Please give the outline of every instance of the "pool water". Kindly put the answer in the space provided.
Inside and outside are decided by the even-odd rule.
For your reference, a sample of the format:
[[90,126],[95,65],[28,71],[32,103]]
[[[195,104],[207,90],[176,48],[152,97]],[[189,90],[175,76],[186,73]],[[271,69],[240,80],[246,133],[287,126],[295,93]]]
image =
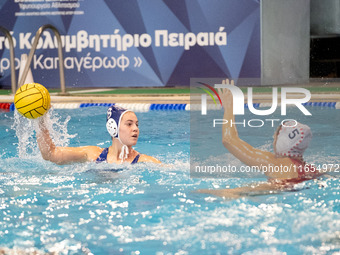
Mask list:
[[[264,181],[265,178],[196,179],[190,178],[190,141],[189,112],[150,112],[137,114],[140,124],[140,137],[135,150],[156,157],[169,166],[165,167],[153,164],[135,164],[118,173],[109,170],[122,166],[90,163],[60,166],[43,160],[38,151],[33,130],[36,123],[19,117],[12,112],[0,114],[0,193],[0,246],[10,248],[67,254],[330,254],[340,250],[340,191],[338,178],[325,177],[300,184],[296,191],[250,197],[228,201],[219,198],[192,192],[202,188],[214,188],[237,187],[256,181]],[[94,145],[105,147],[110,146],[110,138],[105,128],[106,110],[102,106],[72,110],[55,110],[50,113],[50,123],[56,131],[51,132],[57,144],[73,146]],[[312,125],[314,136],[312,148],[306,155],[306,160],[339,163],[338,143],[339,131],[339,121],[337,109],[315,109],[313,114],[322,120]],[[270,139],[264,141],[244,131],[241,136],[247,141],[270,148]],[[237,165],[242,165],[226,151],[219,150],[220,156]],[[334,122],[327,124],[330,117]]]

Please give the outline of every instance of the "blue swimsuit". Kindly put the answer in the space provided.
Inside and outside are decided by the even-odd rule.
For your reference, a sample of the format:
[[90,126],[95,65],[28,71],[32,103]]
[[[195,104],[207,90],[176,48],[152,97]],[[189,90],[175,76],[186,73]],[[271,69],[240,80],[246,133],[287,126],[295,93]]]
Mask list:
[[[106,161],[107,160],[107,156],[108,154],[109,148],[104,148],[102,152],[96,160],[97,163]],[[136,154],[138,155],[133,159],[134,160],[130,163],[133,164],[137,163],[140,157],[140,154]]]

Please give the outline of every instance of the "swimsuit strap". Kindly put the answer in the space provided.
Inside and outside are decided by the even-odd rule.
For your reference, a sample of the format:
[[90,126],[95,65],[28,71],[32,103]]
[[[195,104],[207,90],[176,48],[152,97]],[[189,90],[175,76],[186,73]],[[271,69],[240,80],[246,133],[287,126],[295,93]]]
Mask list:
[[[108,154],[109,148],[104,148],[103,150],[96,160],[97,163],[101,162],[105,162],[107,160],[107,156]],[[142,154],[137,154],[136,156],[131,163],[132,164],[136,164],[138,161],[141,155]]]
[[308,179],[308,178],[305,177],[309,177],[310,180],[311,179],[310,177],[318,173],[319,173],[316,168],[312,165],[307,165],[305,161],[300,161],[302,160],[290,158],[292,162],[296,165],[297,169],[296,170],[298,173],[298,178],[303,179]]
[[298,159],[290,158],[290,159],[296,167],[296,171],[298,172],[298,178],[303,178],[305,174],[305,162]]
[[136,164],[137,163],[139,159],[141,154],[137,154],[136,156],[131,163],[132,164]]
[[296,165],[305,165],[305,162],[298,159],[290,158],[291,161]]
[[97,164],[99,162],[103,162],[107,160],[107,156],[108,154],[109,148],[104,148],[103,150],[96,160]]

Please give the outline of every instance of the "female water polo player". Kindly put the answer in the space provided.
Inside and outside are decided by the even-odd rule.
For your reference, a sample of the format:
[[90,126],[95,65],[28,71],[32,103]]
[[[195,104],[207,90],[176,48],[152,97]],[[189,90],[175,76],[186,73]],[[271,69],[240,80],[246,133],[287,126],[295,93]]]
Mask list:
[[104,149],[96,146],[72,147],[56,147],[51,138],[44,122],[44,117],[40,117],[39,130],[37,133],[37,140],[43,159],[59,164],[65,164],[79,162],[96,161],[94,162],[121,163],[129,163],[134,164],[138,162],[147,162],[160,163],[160,161],[153,157],[139,153],[131,147],[136,145],[139,136],[138,119],[134,112],[115,106],[111,106],[107,112],[107,116],[106,127],[112,138],[112,145],[109,147]]
[[[248,187],[243,187],[232,189],[210,190],[200,190],[197,192],[211,194],[221,196],[227,198],[235,198],[252,194],[276,190],[283,190],[288,188],[292,188],[294,184],[317,177],[322,174],[310,165],[306,164],[303,159],[303,154],[308,146],[312,136],[310,128],[306,125],[301,124],[295,121],[288,121],[279,126],[274,135],[274,153],[257,149],[240,139],[235,125],[223,124],[222,129],[222,141],[224,146],[237,158],[248,166],[257,167],[262,170],[267,169],[267,171],[264,171],[268,178],[268,182],[266,183],[252,185]],[[219,89],[219,94],[221,98],[224,110],[224,119],[233,121],[235,124],[235,118],[233,112],[233,97],[231,93],[227,88]],[[229,80],[224,80],[222,84],[229,84]],[[234,84],[232,80],[231,84]]]

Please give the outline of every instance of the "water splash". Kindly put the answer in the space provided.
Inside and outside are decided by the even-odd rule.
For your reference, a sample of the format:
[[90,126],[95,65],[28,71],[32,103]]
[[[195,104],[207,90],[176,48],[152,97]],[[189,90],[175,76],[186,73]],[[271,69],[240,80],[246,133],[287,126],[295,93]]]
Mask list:
[[36,120],[30,120],[26,118],[19,114],[17,110],[15,110],[14,115],[14,122],[12,126],[11,127],[15,132],[18,139],[17,148],[19,157],[22,158],[28,158],[30,154],[31,155],[36,155],[38,152],[38,148],[36,144],[36,140],[34,134],[34,121]]
[[[71,139],[75,138],[78,134],[68,134],[68,127],[67,129],[68,124],[71,119],[72,118],[68,115],[64,121],[63,121],[61,116],[54,112],[53,108],[46,114],[45,119],[45,123],[56,146],[60,146],[64,147],[69,145]],[[37,127],[38,123],[36,121],[36,125],[35,127],[37,131],[38,125]]]
[[[38,145],[36,139],[36,133],[39,128],[39,119],[29,119],[24,117],[15,110],[14,115],[14,122],[11,127],[15,132],[18,139],[17,148],[19,158],[30,158],[35,156],[40,155]],[[56,146],[68,146],[71,139],[77,136],[77,134],[72,135],[68,133],[67,125],[71,118],[70,116],[67,116],[65,120],[63,121],[61,116],[54,112],[52,107],[44,116],[39,118],[45,118],[45,122],[46,126],[50,133],[52,139]]]

